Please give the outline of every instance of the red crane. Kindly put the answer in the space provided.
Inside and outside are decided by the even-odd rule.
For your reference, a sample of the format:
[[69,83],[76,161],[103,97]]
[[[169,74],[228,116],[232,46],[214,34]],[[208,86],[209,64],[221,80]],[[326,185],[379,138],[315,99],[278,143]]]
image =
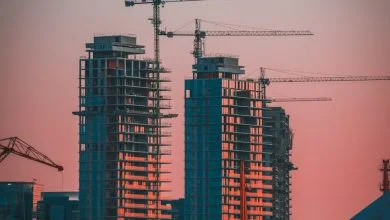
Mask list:
[[0,164],[8,155],[13,154],[26,158],[57,169],[59,171],[63,171],[63,166],[57,164],[48,157],[42,153],[37,150],[26,142],[21,139],[17,137],[10,137],[8,138],[0,139]]
[[240,162],[240,212],[241,220],[247,220],[247,208],[246,193],[247,189],[246,185],[245,170],[245,162],[246,161],[242,160]]

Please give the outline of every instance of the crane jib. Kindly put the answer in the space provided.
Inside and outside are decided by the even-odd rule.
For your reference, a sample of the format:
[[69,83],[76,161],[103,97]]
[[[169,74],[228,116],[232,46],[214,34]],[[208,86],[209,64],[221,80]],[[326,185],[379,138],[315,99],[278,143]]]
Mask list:
[[386,80],[390,80],[390,76],[341,76],[339,77],[305,77],[285,78],[268,78],[269,82],[273,83],[294,82],[323,82],[350,81],[373,81]]

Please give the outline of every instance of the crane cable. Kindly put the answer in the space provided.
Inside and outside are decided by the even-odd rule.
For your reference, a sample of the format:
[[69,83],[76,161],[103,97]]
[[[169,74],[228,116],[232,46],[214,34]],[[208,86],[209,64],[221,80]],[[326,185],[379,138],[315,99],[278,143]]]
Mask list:
[[187,22],[175,30],[171,32],[176,32],[180,30],[181,30],[186,27],[190,24],[194,22],[195,21],[191,20]]
[[[226,23],[213,21],[198,19],[199,20],[206,23],[213,24],[213,25],[225,28],[236,31],[244,31],[248,29],[251,29],[265,31],[270,31],[273,29],[266,28],[262,28],[250,26],[238,25]],[[172,32],[176,32],[186,27],[190,24],[194,22],[194,20],[192,20],[190,21],[185,23],[181,26]]]
[[[211,21],[207,20],[201,20],[201,21],[219,26],[229,28],[233,30],[243,31],[243,29],[236,29],[239,28],[244,28],[244,30],[249,29],[254,29],[259,30],[270,31],[271,29],[266,28],[262,28],[250,26],[238,25],[226,23],[220,22]],[[233,26],[234,27],[229,27],[229,26]],[[237,28],[232,28],[235,27]]]

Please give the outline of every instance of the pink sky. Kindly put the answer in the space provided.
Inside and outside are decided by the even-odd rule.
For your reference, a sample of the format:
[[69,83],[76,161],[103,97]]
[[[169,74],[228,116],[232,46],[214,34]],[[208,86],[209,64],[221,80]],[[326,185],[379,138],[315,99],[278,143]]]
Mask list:
[[[1,120],[0,137],[19,136],[65,167],[65,171],[61,174],[54,169],[14,156],[7,158],[0,166],[0,180],[31,180],[36,177],[49,190],[63,190],[78,190],[78,149],[77,118],[70,113],[77,109],[77,91],[78,58],[84,54],[85,43],[91,41],[94,34],[105,33],[136,33],[140,44],[146,45],[148,56],[152,57],[152,28],[148,19],[152,12],[150,6],[138,6],[134,8],[125,8],[122,0],[109,1],[103,0],[34,1],[4,0],[0,2],[0,67]],[[378,170],[382,158],[390,158],[390,149],[388,141],[390,118],[390,82],[299,84],[275,84],[268,89],[270,97],[332,97],[334,101],[330,102],[281,104],[291,116],[291,124],[295,132],[293,161],[300,169],[293,174],[292,199],[292,220],[329,219],[340,220],[347,219],[380,195],[378,185],[381,180]],[[327,1],[319,0],[272,1],[258,0],[235,1],[231,0],[211,0],[198,3],[167,4],[162,11],[163,25],[174,29],[197,17],[208,20],[274,29],[309,29],[316,34],[312,37],[258,38],[207,38],[207,52],[238,54],[248,73],[262,66],[353,75],[390,75],[390,1],[386,0],[331,0]],[[172,69],[173,104],[180,117],[173,120],[174,128],[172,166],[172,198],[183,196],[184,179],[183,94],[183,80],[191,76],[192,57],[189,53],[192,49],[192,38],[162,39],[161,53],[164,65]]]

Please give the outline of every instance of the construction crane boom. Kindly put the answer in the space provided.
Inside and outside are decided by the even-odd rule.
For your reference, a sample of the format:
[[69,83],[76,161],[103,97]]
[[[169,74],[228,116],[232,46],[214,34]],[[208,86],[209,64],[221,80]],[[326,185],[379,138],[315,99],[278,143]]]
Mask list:
[[196,1],[203,1],[201,0],[127,0],[125,1],[125,5],[126,7],[133,6],[139,4],[151,4],[164,5],[165,3],[178,2]]
[[[263,87],[270,84],[271,83],[300,83],[305,82],[303,83],[310,82],[327,82],[348,81],[377,81],[390,80],[390,76],[383,75],[371,76],[365,75],[367,76],[326,76],[316,77],[308,76],[298,77],[276,78],[269,78],[265,76],[265,71],[266,69],[275,71],[274,69],[261,67],[260,70],[260,74],[259,81]],[[283,73],[287,73],[289,72],[283,71]]]
[[194,49],[192,53],[195,59],[203,56],[205,52],[205,44],[204,39],[208,36],[214,36],[212,37],[219,36],[306,36],[313,35],[311,31],[306,30],[302,31],[291,31],[273,30],[269,30],[249,31],[245,30],[223,31],[205,31],[201,30],[201,19],[195,19],[195,32],[182,32],[174,31],[176,32],[166,31],[160,31],[160,35],[168,36],[166,37],[171,38],[177,36],[191,36],[195,37],[194,42]]
[[[262,31],[200,31],[199,36],[200,34],[203,38],[207,36],[293,36],[310,35],[314,35],[309,31],[292,31],[272,30],[266,30]],[[175,36],[196,36],[196,33],[192,32],[168,32],[162,31],[161,30],[160,35],[164,35],[170,38],[174,37]]]
[[[286,101],[331,101],[331,98],[293,98],[289,100],[277,100],[267,99],[266,92],[266,87],[271,83],[296,83],[305,82],[303,83],[312,82],[326,82],[349,81],[373,81],[390,80],[390,76],[336,76],[314,77],[309,77],[303,76],[305,77],[283,78],[269,78],[265,76],[265,69],[271,70],[278,71],[270,68],[260,67],[260,76],[258,80],[263,92],[261,98],[265,100],[269,100],[268,102],[277,101],[275,102],[281,101],[285,102]],[[289,73],[286,70],[278,72]],[[267,101],[263,103],[266,105]],[[300,72],[298,71],[292,71],[295,72]],[[304,73],[306,72],[301,72]]]
[[326,97],[319,97],[317,98],[272,98],[268,100],[271,102],[298,102],[302,101],[302,102],[319,101],[332,101],[332,98]]
[[42,153],[37,150],[26,142],[21,139],[17,137],[8,137],[10,138],[5,138],[0,140],[0,148],[2,151],[0,154],[0,163],[10,154],[12,153],[19,156],[38,162],[57,169],[59,171],[63,171],[64,168],[60,165],[57,164],[48,157]]
[[390,80],[390,76],[339,76],[335,77],[306,77],[286,78],[268,78],[270,84],[271,83],[279,83],[290,82],[288,83],[295,82],[321,82],[350,81],[371,81],[386,80]]

